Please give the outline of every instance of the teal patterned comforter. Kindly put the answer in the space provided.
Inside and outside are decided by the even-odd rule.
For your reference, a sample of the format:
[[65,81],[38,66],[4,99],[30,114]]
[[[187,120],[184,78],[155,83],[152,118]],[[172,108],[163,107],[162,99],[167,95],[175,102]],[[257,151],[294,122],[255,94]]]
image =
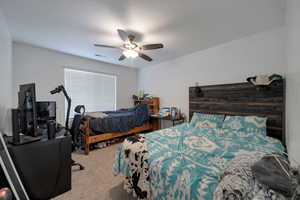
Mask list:
[[[174,127],[145,134],[147,145],[150,182],[151,198],[157,200],[171,199],[174,200],[194,200],[203,199],[208,200],[213,199],[213,194],[218,184],[220,174],[226,163],[238,155],[243,155],[255,152],[282,152],[284,149],[282,145],[278,140],[258,134],[252,134],[226,129],[221,129],[197,127],[185,123]],[[124,160],[124,151],[121,144],[117,151],[113,170],[115,174],[121,173],[125,176],[129,176],[130,172],[129,168]]]

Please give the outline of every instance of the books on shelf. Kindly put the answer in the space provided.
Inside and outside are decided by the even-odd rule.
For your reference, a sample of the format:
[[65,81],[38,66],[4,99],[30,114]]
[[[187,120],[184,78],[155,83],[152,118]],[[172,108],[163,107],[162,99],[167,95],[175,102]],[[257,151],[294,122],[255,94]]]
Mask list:
[[152,115],[152,117],[162,118],[166,118],[168,117],[172,120],[176,120],[184,118],[183,117],[183,113],[182,115],[181,110],[175,107],[164,107],[159,110],[161,111],[157,113]]

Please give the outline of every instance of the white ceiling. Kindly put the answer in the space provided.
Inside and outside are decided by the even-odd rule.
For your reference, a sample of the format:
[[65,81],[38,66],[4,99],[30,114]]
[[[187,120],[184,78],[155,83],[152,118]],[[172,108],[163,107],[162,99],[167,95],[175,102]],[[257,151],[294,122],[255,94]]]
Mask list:
[[[284,0],[0,0],[0,8],[4,13],[10,30],[14,40],[52,49],[71,54],[126,66],[141,67],[157,63],[214,46],[277,26],[283,24],[284,14]],[[122,51],[114,49],[94,48],[93,43],[112,45],[120,45],[121,41],[115,31],[119,28],[136,33],[139,39],[140,44],[155,43],[161,42],[165,45],[164,49],[144,52],[153,58],[153,62],[149,63],[139,58],[121,62],[117,61]],[[105,57],[95,57],[94,54],[100,54]]]

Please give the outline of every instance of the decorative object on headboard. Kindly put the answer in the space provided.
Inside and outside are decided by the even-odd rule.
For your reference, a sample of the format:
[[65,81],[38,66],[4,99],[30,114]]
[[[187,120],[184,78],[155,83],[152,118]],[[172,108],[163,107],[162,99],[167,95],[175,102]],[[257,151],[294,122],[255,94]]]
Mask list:
[[248,116],[252,115],[266,117],[268,118],[267,125],[267,132],[269,136],[274,137],[280,140],[285,144],[285,86],[284,81],[283,79],[275,81],[268,86],[268,90],[257,90],[253,84],[245,82],[246,83],[240,83],[219,85],[215,85],[195,87],[189,87],[189,112],[190,120],[194,112],[213,114],[239,115],[244,116]]
[[253,77],[248,77],[247,80],[248,82],[254,84],[252,85],[261,86],[266,86],[270,85],[273,81],[280,80],[282,80],[282,76],[277,74],[274,74],[270,76],[264,75],[260,75]]
[[189,90],[189,96],[192,97],[200,97],[201,95],[201,88],[198,86],[194,87],[190,87]]

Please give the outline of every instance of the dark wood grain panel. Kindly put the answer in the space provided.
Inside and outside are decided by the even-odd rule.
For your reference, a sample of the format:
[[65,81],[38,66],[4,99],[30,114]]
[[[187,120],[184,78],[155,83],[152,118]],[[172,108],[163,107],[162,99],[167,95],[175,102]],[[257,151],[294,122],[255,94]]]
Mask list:
[[213,85],[197,87],[189,87],[189,100],[190,120],[194,112],[214,114],[236,115],[247,116],[254,115],[268,118],[267,125],[267,131],[269,136],[279,139],[285,144],[285,87],[284,80],[280,80],[272,83],[270,86],[264,87],[258,87],[248,83],[239,83],[219,85]]
[[208,109],[212,111],[215,111],[222,110],[226,112],[233,112],[237,110],[243,110],[243,112],[248,112],[246,113],[254,112],[260,114],[260,113],[264,114],[277,115],[282,113],[283,109],[281,106],[273,105],[269,105],[265,106],[259,105],[261,106],[246,104],[233,104],[229,103],[225,104],[217,104],[214,103],[210,104],[190,104],[190,109],[193,110],[199,110]]

